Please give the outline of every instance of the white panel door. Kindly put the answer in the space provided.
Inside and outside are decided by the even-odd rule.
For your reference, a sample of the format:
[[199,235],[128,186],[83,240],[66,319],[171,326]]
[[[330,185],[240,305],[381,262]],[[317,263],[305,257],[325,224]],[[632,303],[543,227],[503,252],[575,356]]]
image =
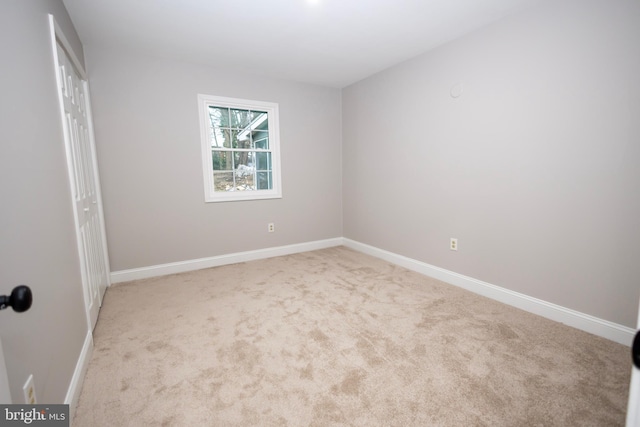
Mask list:
[[81,79],[69,56],[63,47],[56,43],[57,51],[58,90],[63,103],[63,123],[71,189],[73,197],[77,236],[87,314],[91,331],[95,327],[102,297],[109,283],[106,253],[104,238],[95,153],[92,131],[90,124],[90,111],[88,101],[88,86],[86,80]]
[[[633,365],[631,379],[626,425],[628,427],[640,427],[640,369]],[[640,303],[639,305],[638,320],[637,327],[640,331]],[[635,339],[639,339],[637,335]]]

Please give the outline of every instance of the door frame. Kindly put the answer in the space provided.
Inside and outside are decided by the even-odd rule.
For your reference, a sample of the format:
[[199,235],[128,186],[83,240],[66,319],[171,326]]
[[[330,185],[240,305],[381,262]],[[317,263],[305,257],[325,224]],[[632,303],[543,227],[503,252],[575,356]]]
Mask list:
[[[627,410],[626,425],[628,427],[640,427],[640,369],[632,365],[632,369],[629,393],[629,398]],[[640,302],[639,300],[638,316],[637,329],[640,330]]]
[[73,64],[82,82],[85,96],[87,123],[90,151],[90,161],[93,167],[99,225],[104,266],[106,270],[106,284],[99,288],[97,306],[101,306],[106,288],[110,286],[110,268],[101,191],[95,145],[94,131],[88,82],[88,77],[83,65],[79,60],[72,47],[61,28],[57,23],[54,16],[50,14],[49,18],[53,57],[55,69],[62,129],[65,134],[65,149],[67,160],[68,175],[70,180],[70,185],[76,233],[76,238],[80,265],[88,328],[90,334],[95,326],[90,309],[91,297],[82,257],[84,256],[83,243],[78,230],[79,219],[73,198],[74,173],[72,164],[73,160],[70,155],[65,127],[65,120],[64,101],[60,93],[61,77],[57,67],[59,63],[58,52],[58,44],[62,47]]

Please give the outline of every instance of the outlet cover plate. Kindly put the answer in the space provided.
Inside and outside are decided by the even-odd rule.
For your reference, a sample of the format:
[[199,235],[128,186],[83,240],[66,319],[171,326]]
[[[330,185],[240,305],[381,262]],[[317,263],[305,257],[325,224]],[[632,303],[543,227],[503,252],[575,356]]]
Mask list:
[[30,404],[32,405],[37,403],[33,375],[31,374],[23,386],[24,398],[26,404]]

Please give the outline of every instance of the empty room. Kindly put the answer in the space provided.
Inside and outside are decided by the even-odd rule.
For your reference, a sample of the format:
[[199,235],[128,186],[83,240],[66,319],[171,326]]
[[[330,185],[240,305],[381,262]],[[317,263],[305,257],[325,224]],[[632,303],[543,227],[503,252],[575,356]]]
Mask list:
[[6,421],[36,405],[58,405],[68,425],[79,426],[570,426],[640,426],[640,339],[637,335],[640,286],[640,3],[636,0],[427,0],[423,1],[251,0],[3,0],[0,4],[0,44],[4,53],[0,123],[0,252],[0,401]]

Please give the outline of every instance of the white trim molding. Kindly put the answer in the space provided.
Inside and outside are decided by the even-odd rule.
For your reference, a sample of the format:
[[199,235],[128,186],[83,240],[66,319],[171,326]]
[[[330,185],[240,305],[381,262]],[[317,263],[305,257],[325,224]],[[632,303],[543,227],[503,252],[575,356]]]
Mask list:
[[190,271],[249,261],[274,257],[315,250],[343,245],[343,238],[335,238],[277,247],[255,250],[197,259],[139,268],[117,271],[111,273],[111,283],[117,283]]
[[635,333],[634,329],[567,308],[535,298],[466,276],[438,267],[359,242],[344,238],[344,245],[355,250],[384,260],[422,274],[462,288],[475,293],[564,324],[627,346],[631,344]]
[[69,405],[69,414],[70,420],[73,420],[85,377],[93,351],[93,340],[91,331],[88,331],[79,357],[65,398],[64,403]]
[[78,58],[68,40],[62,31],[61,27],[57,23],[54,16],[52,14],[48,14],[54,51],[56,50],[55,44],[57,39],[63,48],[67,53],[73,64],[77,69],[77,71],[80,76],[82,80],[87,80],[87,77],[85,69],[83,65]]

